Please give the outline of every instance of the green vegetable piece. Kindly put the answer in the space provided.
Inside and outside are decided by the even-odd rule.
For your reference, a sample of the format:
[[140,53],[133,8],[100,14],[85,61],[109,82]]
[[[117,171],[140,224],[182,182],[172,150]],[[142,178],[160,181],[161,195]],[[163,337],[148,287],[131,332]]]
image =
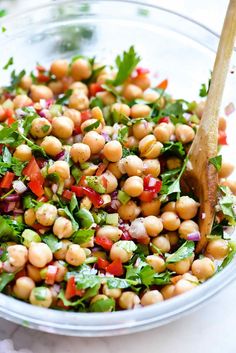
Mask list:
[[40,287],[36,287],[33,289],[33,293],[35,297],[38,301],[44,301],[47,297],[47,288],[42,286]]
[[95,269],[91,269],[88,265],[85,264],[81,266],[78,272],[68,272],[66,276],[67,280],[70,276],[75,276],[76,286],[78,289],[86,289],[91,288],[101,283],[101,280],[96,274],[97,271]]
[[118,130],[118,135],[117,139],[119,142],[123,144],[126,141],[128,137],[128,126],[126,126]]
[[131,198],[127,193],[121,190],[119,190],[118,193],[118,197],[117,197],[119,201],[123,204],[126,204]]
[[102,99],[98,97],[95,97],[91,99],[90,102],[90,109],[91,109],[95,107],[99,107],[101,110],[104,106]]
[[49,110],[50,114],[54,117],[60,116],[62,113],[62,105],[58,104],[54,104],[52,105],[51,105]]
[[73,90],[72,89],[68,89],[63,95],[59,96],[59,97],[56,102],[56,105],[63,105],[68,104],[68,101],[73,92]]
[[225,258],[220,266],[218,266],[217,271],[218,272],[222,271],[225,267],[229,265],[235,256],[236,254],[236,242],[234,241],[230,241],[229,243],[229,247],[230,249],[228,254],[226,258]]
[[9,66],[13,65],[14,62],[13,57],[10,57],[7,63],[4,65],[3,70],[7,70],[9,67]]
[[24,246],[29,247],[32,242],[41,242],[41,237],[34,231],[30,229],[25,229],[22,234],[23,241],[23,245],[26,245]]
[[8,216],[0,216],[0,243],[8,241],[16,241],[18,244],[20,236],[20,235],[23,231],[25,226],[24,225],[23,223],[17,221],[12,219]]
[[132,241],[126,240],[123,240],[116,242],[116,246],[127,251],[128,253],[133,252],[137,249],[137,245]]
[[35,204],[33,201],[35,201],[35,200],[31,194],[26,194],[23,199],[23,208],[26,209],[34,208]]
[[7,15],[7,11],[4,9],[0,9],[0,17],[3,17]]
[[112,298],[108,298],[106,299],[102,299],[98,300],[95,302],[91,304],[89,308],[91,312],[110,312],[114,310],[115,308],[115,300]]
[[76,219],[77,217],[79,222],[82,228],[88,228],[94,223],[94,219],[93,216],[90,211],[85,208],[81,208],[75,215]]
[[106,224],[106,220],[107,214],[105,211],[100,211],[97,213],[92,213],[94,220],[95,223],[99,225],[103,225]]
[[93,189],[95,191],[101,194],[104,194],[106,191],[105,187],[101,184],[101,179],[99,177],[95,176],[87,176],[86,179],[86,181],[89,187]]
[[229,188],[225,186],[218,186],[220,193],[218,204],[219,204],[220,208],[224,215],[227,220],[228,220],[230,226],[231,225],[236,225],[236,213],[234,209],[235,201],[235,196],[234,196]]
[[107,214],[106,219],[106,224],[114,226],[118,226],[119,218],[119,217],[118,213],[114,213],[112,214]]
[[185,150],[184,149],[183,144],[181,142],[177,142],[169,141],[171,142],[166,142],[163,147],[161,151],[162,154],[169,155],[174,155],[178,157],[183,158],[186,154]]
[[84,128],[84,131],[87,132],[91,131],[95,129],[100,125],[100,121],[98,120],[95,121],[95,122],[89,125]]
[[47,235],[43,236],[42,241],[48,245],[52,252],[53,253],[54,253],[58,250],[62,248],[62,244],[61,241],[59,241],[57,237],[52,234]]
[[118,70],[118,71],[114,80],[110,80],[107,82],[111,84],[114,86],[118,86],[122,84],[131,74],[141,59],[137,54],[133,46],[131,46],[127,52],[125,50],[122,55],[123,56],[118,55],[116,59],[116,63]]
[[71,173],[73,177],[74,177],[77,184],[78,184],[80,180],[82,175],[82,171],[78,168],[74,166],[71,168]]
[[128,280],[112,277],[110,279],[109,276],[106,281],[108,288],[113,289],[119,288],[121,289],[130,287],[130,282],[129,284]]
[[94,229],[79,229],[73,234],[72,241],[77,244],[83,244],[89,242],[94,235],[95,231]]
[[220,155],[217,156],[209,159],[209,162],[215,167],[217,171],[220,171],[222,163],[222,156]]
[[15,274],[13,273],[4,273],[0,274],[0,292],[4,291],[3,290],[7,285],[9,283],[15,278]]
[[195,246],[194,242],[192,241],[185,241],[176,252],[167,257],[166,263],[175,263],[187,258],[188,258],[194,254]]

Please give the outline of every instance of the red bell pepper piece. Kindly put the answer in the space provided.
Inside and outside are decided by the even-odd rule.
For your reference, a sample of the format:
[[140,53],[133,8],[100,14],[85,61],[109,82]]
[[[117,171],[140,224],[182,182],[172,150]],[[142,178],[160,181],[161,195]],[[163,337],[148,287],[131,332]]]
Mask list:
[[143,191],[139,197],[140,200],[144,202],[150,202],[158,195],[154,192],[150,191]]
[[99,236],[97,235],[94,240],[96,244],[101,246],[103,248],[108,251],[110,250],[113,244],[112,240],[104,236]]
[[91,85],[90,83],[89,90],[90,97],[97,96],[95,95],[99,92],[105,91],[104,90],[101,85],[102,84],[96,83],[92,83]]
[[62,194],[62,197],[68,200],[72,200],[71,199],[74,193],[72,191],[68,190],[64,190]]
[[47,83],[50,79],[51,78],[47,75],[42,73],[39,73],[37,77],[37,81],[41,83]]
[[50,200],[45,196],[40,196],[42,197],[38,197],[36,201],[39,202],[47,202]]
[[49,285],[53,285],[55,283],[56,275],[58,271],[58,267],[54,265],[49,265],[47,269],[45,281],[45,283]]
[[87,120],[91,118],[91,111],[89,110],[84,110],[86,111],[82,111],[81,114],[81,123],[82,123]]
[[66,299],[68,300],[76,295],[81,296],[83,295],[84,291],[82,290],[77,289],[76,286],[75,277],[73,276],[69,278],[67,284],[65,294]]
[[32,181],[36,180],[42,184],[43,184],[44,180],[43,176],[42,175],[39,167],[34,157],[33,156],[27,165],[23,170],[22,174],[25,176],[26,176]]
[[102,174],[106,169],[108,165],[108,164],[101,163],[98,165],[98,169],[96,171],[95,175],[97,176],[101,176]]
[[99,257],[97,261],[97,263],[99,270],[106,270],[106,269],[110,263],[106,260],[102,258]]
[[163,123],[167,123],[167,125],[170,121],[169,117],[163,117],[159,119],[158,124]]
[[44,190],[42,184],[40,180],[31,180],[28,184],[28,186],[31,190],[36,196],[41,197],[43,194],[44,196]]
[[227,142],[227,135],[225,131],[221,130],[219,130],[218,133],[218,144],[221,145],[225,145],[229,144]]
[[144,191],[150,191],[156,193],[157,193],[161,190],[162,184],[163,183],[159,180],[155,178],[151,175],[150,174],[146,176],[145,176],[143,180],[144,184]]
[[141,67],[137,67],[139,68],[136,68],[137,75],[142,75],[150,73],[150,70],[146,68]]
[[121,260],[119,259],[115,259],[111,264],[107,266],[106,271],[115,276],[119,276],[123,275],[124,272]]
[[161,90],[166,90],[166,89],[168,85],[168,80],[166,79],[164,80],[158,84],[156,88],[163,89]]
[[95,191],[92,188],[83,186],[76,186],[72,185],[70,190],[76,194],[76,196],[81,197],[86,196],[90,199],[96,209],[102,206],[104,202],[100,195]]
[[8,189],[12,186],[12,183],[14,179],[15,175],[14,173],[10,172],[6,172],[6,173],[1,182],[1,188]]

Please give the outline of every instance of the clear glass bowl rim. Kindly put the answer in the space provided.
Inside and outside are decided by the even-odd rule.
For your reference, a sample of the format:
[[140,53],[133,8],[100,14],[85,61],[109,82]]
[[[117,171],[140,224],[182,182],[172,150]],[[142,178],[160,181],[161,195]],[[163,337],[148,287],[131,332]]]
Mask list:
[[[110,336],[140,331],[163,325],[189,312],[213,296],[236,278],[235,263],[234,259],[223,271],[195,289],[178,297],[166,301],[162,303],[134,310],[121,311],[109,313],[82,313],[64,312],[51,309],[47,309],[36,307],[0,293],[0,316],[6,319],[32,328],[57,334],[64,334],[74,336],[87,336],[91,337],[100,336]],[[151,3],[139,1],[125,0],[92,0],[91,3],[105,2],[116,5],[126,3],[148,9],[157,9],[179,18],[186,23],[193,24],[218,39],[219,35],[207,27],[188,17],[176,12]],[[34,11],[46,9],[54,5],[67,4],[74,1],[68,1],[62,0],[56,1],[50,0],[48,4],[40,6],[33,7],[23,13],[19,12],[5,17],[1,19],[0,24],[9,26],[10,24],[23,19]],[[86,1],[81,1],[81,3],[86,3]]]

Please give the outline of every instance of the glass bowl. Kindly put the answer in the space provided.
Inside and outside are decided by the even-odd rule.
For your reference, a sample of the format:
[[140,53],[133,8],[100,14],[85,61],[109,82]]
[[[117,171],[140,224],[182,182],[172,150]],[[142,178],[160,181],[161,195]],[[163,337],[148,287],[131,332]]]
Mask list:
[[[176,98],[197,99],[201,83],[206,83],[213,65],[218,42],[218,36],[208,29],[185,17],[153,5],[148,5],[141,2],[104,0],[88,1],[68,0],[70,1],[48,1],[48,5],[41,7],[13,16],[6,17],[2,23],[7,31],[0,33],[0,44],[1,48],[0,67],[2,68],[11,55],[14,59],[14,68],[18,71],[24,68],[30,71],[37,62],[46,65],[56,58],[68,58],[79,53],[94,56],[107,62],[112,62],[117,54],[133,45],[142,57],[142,66],[150,68],[159,82],[164,78],[169,78],[169,90]],[[52,333],[80,336],[105,336],[123,334],[144,330],[163,325],[193,310],[209,299],[231,282],[236,277],[235,264],[235,259],[225,270],[190,292],[159,304],[130,311],[107,313],[78,313],[64,312],[36,307],[7,296],[0,294],[0,315],[4,318],[29,327]],[[235,74],[231,74],[228,78],[222,107],[235,100],[236,84]],[[229,118],[229,143],[233,141],[234,119]],[[10,72],[0,71],[1,84],[7,83]],[[228,149],[228,154],[232,153],[233,149]]]

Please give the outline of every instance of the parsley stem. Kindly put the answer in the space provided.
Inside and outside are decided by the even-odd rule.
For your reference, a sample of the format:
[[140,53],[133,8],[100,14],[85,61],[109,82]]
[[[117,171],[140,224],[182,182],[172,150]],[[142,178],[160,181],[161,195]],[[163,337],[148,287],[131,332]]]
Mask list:
[[15,190],[12,188],[11,190],[2,196],[1,197],[0,199],[3,200],[4,199],[13,193]]

